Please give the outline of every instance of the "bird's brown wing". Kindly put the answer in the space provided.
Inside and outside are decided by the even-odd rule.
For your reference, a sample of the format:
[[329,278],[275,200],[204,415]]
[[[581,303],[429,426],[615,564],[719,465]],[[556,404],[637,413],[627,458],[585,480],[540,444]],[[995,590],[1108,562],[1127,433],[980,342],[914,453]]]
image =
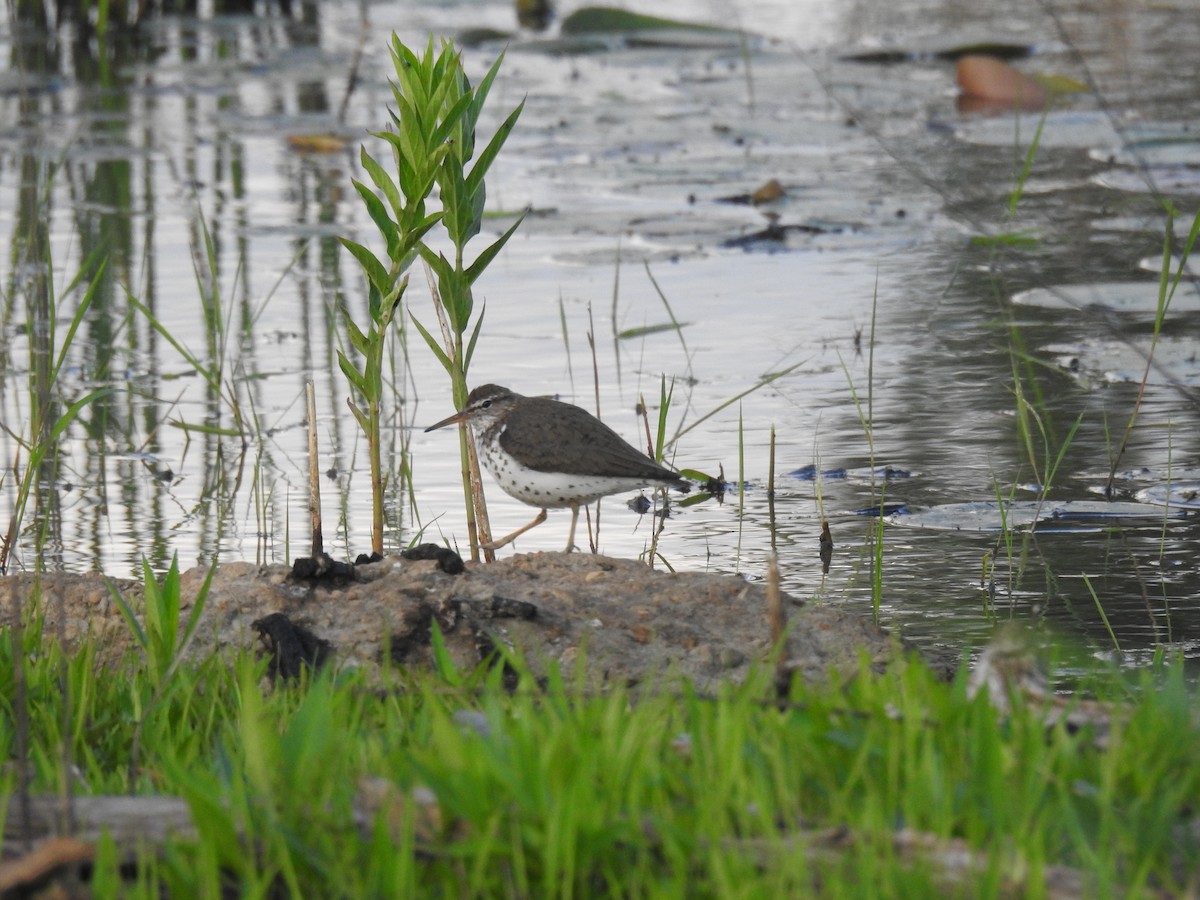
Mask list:
[[629,444],[608,426],[579,407],[546,398],[529,398],[509,414],[499,443],[506,452],[517,454],[531,469],[619,477],[644,478],[648,481],[676,481],[681,477],[661,466]]

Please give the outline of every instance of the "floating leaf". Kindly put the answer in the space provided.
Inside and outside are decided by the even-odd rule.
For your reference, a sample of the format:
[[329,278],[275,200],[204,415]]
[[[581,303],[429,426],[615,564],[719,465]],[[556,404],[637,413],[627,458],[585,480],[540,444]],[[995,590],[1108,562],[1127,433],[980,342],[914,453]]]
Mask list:
[[637,337],[641,337],[667,331],[678,331],[690,323],[673,323],[665,323],[624,330],[618,333],[617,338],[621,340]]
[[1052,96],[1076,93],[1084,93],[1088,90],[1086,86],[1080,82],[1067,76],[1055,74],[1033,74],[1032,76],[1043,88],[1046,92]]
[[1016,501],[1001,503],[994,501],[973,501],[943,505],[910,514],[897,514],[887,518],[889,524],[930,529],[986,533],[1010,529],[1025,529],[1035,525],[1038,532],[1092,532],[1106,530],[1117,520],[1138,519],[1162,521],[1163,509],[1144,503],[1096,501],[1070,501],[1058,502]]
[[1193,481],[1158,485],[1152,486],[1138,492],[1137,496],[1140,501],[1150,504],[1178,509],[1195,510],[1200,510],[1200,482]]
[[[1013,304],[1050,309],[1083,310],[1094,308],[1114,311],[1152,315],[1158,312],[1161,283],[1157,281],[1128,281],[1040,287],[1017,293],[1012,298]],[[1176,291],[1168,311],[1175,314],[1200,312],[1200,300],[1193,291]]]
[[971,237],[970,242],[973,246],[991,247],[995,246],[1013,248],[1029,248],[1038,246],[1043,240],[1037,233],[1029,230],[1005,232],[992,235],[977,235]]
[[959,58],[956,69],[956,80],[964,95],[1013,108],[1040,109],[1047,103],[1048,93],[1036,79],[1024,74],[1000,59],[990,56],[972,54]]
[[674,20],[607,7],[584,7],[570,14],[561,24],[561,33],[565,35],[582,35],[600,33],[624,33],[641,31],[678,29],[714,33],[737,35],[738,31],[711,25]]
[[299,152],[329,154],[340,152],[346,147],[346,138],[331,134],[314,134],[310,135],[289,135],[287,139],[290,146]]

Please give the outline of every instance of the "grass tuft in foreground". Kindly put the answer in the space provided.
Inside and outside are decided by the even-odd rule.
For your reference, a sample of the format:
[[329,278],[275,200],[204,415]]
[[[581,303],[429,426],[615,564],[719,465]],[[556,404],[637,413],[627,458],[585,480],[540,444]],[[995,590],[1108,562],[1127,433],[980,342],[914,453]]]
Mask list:
[[[1043,708],[1016,698],[1005,715],[981,696],[969,698],[966,678],[943,684],[916,660],[878,677],[863,669],[819,687],[796,684],[781,702],[767,673],[709,696],[692,689],[587,694],[566,675],[538,685],[523,675],[514,691],[503,689],[501,667],[470,673],[393,672],[391,684],[367,684],[356,672],[326,673],[301,683],[268,688],[263,663],[244,654],[178,667],[171,691],[156,696],[156,675],[134,651],[102,667],[103,650],[90,641],[66,660],[70,690],[59,690],[60,652],[31,619],[25,638],[31,794],[58,795],[67,779],[59,746],[65,711],[70,721],[75,794],[172,795],[186,799],[196,833],[151,846],[101,840],[92,877],[98,895],[167,896],[573,896],[672,894],[682,896],[1123,896],[1188,890],[1200,876],[1195,815],[1200,792],[1199,730],[1180,664],[1093,685],[1100,694],[1134,697],[1098,726],[1047,725]],[[21,819],[13,765],[0,772],[8,802],[5,859],[22,850],[12,828]],[[0,639],[1,698],[12,697],[12,637]],[[14,711],[7,698],[0,704],[0,742],[13,760]],[[130,746],[141,728],[139,765],[130,775]]]

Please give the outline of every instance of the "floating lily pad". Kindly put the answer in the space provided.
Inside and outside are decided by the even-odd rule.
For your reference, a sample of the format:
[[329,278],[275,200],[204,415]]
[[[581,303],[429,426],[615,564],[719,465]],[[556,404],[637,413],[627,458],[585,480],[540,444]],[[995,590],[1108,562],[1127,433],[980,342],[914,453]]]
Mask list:
[[1162,123],[1147,123],[1123,130],[1116,141],[1090,149],[1089,155],[1094,159],[1120,167],[1094,176],[1091,181],[1107,188],[1144,194],[1152,189],[1171,194],[1200,194],[1200,135],[1191,123]]
[[1163,511],[1149,504],[1082,500],[1040,504],[1035,501],[1016,501],[1005,503],[994,501],[975,501],[943,505],[914,513],[892,515],[885,520],[890,524],[938,530],[980,532],[994,532],[1006,529],[1026,529],[1034,525],[1039,532],[1071,532],[1104,530],[1111,521],[1139,518],[1161,519]]
[[506,43],[512,41],[514,37],[513,32],[487,27],[465,29],[459,32],[456,37],[456,42],[459,46],[473,48],[492,43]]
[[1090,179],[1092,183],[1109,189],[1133,193],[1147,193],[1154,189],[1162,193],[1173,195],[1200,195],[1200,166],[1177,165],[1175,166],[1157,166],[1151,169],[1137,167],[1121,168],[1095,175]]
[[[1077,148],[1083,150],[1119,143],[1119,138],[1107,116],[1097,112],[1066,110],[1052,110],[1046,115],[1039,141],[1039,149],[1060,148]],[[1011,148],[1019,136],[1021,146],[1027,147],[1037,131],[1039,114],[1023,113],[1019,115],[1005,115],[971,119],[955,131],[956,137],[965,143]]]
[[1194,125],[1186,123],[1149,123],[1123,132],[1123,141],[1117,148],[1095,149],[1090,154],[1094,159],[1131,167],[1200,166],[1200,133],[1195,130]]
[[1190,336],[1184,339],[1171,337],[1160,339],[1155,349],[1152,366],[1146,374],[1146,357],[1140,348],[1122,342],[1109,340],[1088,340],[1069,345],[1048,345],[1043,349],[1056,355],[1058,364],[1064,369],[1080,377],[1107,383],[1140,382],[1145,374],[1148,384],[1200,387],[1200,354],[1195,339]]
[[1200,510],[1200,481],[1155,485],[1138,492],[1137,496],[1140,501],[1149,504],[1183,510]]
[[886,518],[888,524],[939,530],[983,532],[998,531],[1005,527],[1012,528],[1026,527],[1038,519],[1033,504],[1026,504],[1027,508],[1021,509],[1018,504],[1001,505],[994,501],[979,501],[946,505],[916,512],[896,514]]
[[[1190,255],[1183,265],[1182,278],[1196,280],[1200,279],[1200,258]],[[1162,256],[1149,256],[1139,261],[1138,269],[1160,275],[1162,268]],[[1170,262],[1170,271],[1172,278],[1179,271],[1181,261],[1179,256],[1172,256]]]
[[1019,38],[960,38],[939,36],[926,42],[919,42],[907,47],[895,47],[867,50],[850,54],[844,58],[860,63],[887,64],[922,59],[956,60],[966,55],[985,55],[1004,60],[1009,60],[1027,57],[1033,52],[1033,45]]
[[[1017,305],[1078,311],[1097,308],[1117,312],[1132,312],[1153,316],[1158,309],[1159,285],[1157,281],[1136,282],[1107,282],[1034,288],[1014,295],[1011,301]],[[1200,297],[1193,290],[1176,290],[1167,314],[1195,313],[1200,310]]]
[[624,36],[628,41],[639,45],[672,46],[691,48],[698,46],[739,46],[745,35],[743,31],[707,24],[676,20],[605,7],[584,7],[570,14],[561,24],[561,34],[568,37],[579,37],[609,35]]

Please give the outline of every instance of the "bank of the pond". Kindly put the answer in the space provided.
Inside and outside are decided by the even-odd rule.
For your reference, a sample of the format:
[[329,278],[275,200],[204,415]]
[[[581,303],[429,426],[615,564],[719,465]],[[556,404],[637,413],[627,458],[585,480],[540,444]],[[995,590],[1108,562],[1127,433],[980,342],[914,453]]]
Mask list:
[[[213,573],[189,655],[197,660],[217,651],[264,647],[281,656],[290,671],[299,660],[375,670],[382,661],[423,669],[434,666],[434,628],[456,666],[468,671],[498,651],[512,651],[540,674],[552,663],[575,673],[583,666],[590,684],[661,684],[685,679],[706,688],[723,681],[740,682],[753,666],[773,660],[773,630],[785,619],[788,632],[781,665],[808,678],[822,677],[832,669],[855,671],[864,657],[878,670],[913,648],[875,624],[871,615],[799,600],[779,591],[773,615],[771,586],[730,575],[663,572],[633,561],[580,553],[518,554],[489,564],[466,564],[463,572],[449,575],[437,561],[389,558],[321,578],[298,577],[285,565],[222,564]],[[95,575],[23,575],[9,577],[3,587],[27,604],[37,602],[47,635],[63,635],[71,646],[87,637],[96,638],[110,657],[125,653],[134,639],[109,588],[119,593],[137,617],[143,615],[143,584]],[[180,578],[181,633],[204,588],[209,570],[195,567]],[[0,612],[0,623],[8,625],[17,606],[10,601]]]

